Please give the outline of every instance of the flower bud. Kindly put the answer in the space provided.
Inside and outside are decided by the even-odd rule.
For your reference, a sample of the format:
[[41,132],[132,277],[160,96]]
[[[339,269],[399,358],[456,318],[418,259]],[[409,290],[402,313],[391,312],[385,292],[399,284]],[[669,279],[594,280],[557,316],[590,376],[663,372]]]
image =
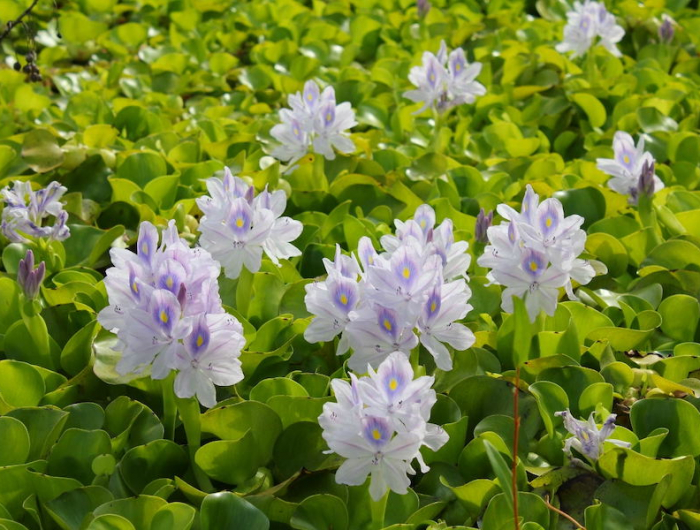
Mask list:
[[671,43],[674,37],[675,31],[673,21],[669,16],[664,14],[662,23],[658,29],[658,34],[660,41],[667,44]]
[[42,261],[35,270],[34,265],[34,256],[32,251],[28,250],[24,259],[20,260],[18,269],[17,280],[22,289],[27,299],[33,300],[38,296],[40,287],[45,277],[45,263]]
[[485,244],[489,243],[487,233],[488,228],[492,225],[493,219],[493,213],[491,210],[487,215],[482,207],[477,217],[475,229],[475,237],[476,241]]
[[417,0],[417,6],[418,14],[420,17],[424,17],[428,12],[430,10],[431,6],[430,2],[427,0]]
[[652,160],[650,161],[646,160],[643,165],[638,182],[637,191],[637,196],[640,197],[643,195],[649,197],[653,196],[655,189],[654,177],[655,173],[655,162]]

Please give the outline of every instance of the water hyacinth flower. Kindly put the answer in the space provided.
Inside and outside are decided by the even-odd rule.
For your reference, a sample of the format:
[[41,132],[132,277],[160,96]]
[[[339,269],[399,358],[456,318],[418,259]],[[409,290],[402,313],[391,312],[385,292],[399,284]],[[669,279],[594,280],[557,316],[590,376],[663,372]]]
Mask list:
[[488,228],[493,224],[493,211],[489,211],[488,215],[483,208],[481,208],[477,216],[475,227],[475,240],[480,243],[484,244],[488,243],[488,239],[487,232]]
[[338,403],[325,403],[319,421],[323,431],[322,435],[329,448],[328,453],[336,453],[346,459],[336,472],[336,482],[349,485],[362,485],[370,475],[369,493],[376,502],[389,490],[405,495],[410,482],[408,475],[415,474],[410,462],[417,458],[423,473],[430,469],[423,461],[419,449],[424,445],[436,451],[448,441],[448,435],[441,427],[427,423],[430,411],[436,400],[435,390],[430,389],[435,378],[426,376],[414,379],[414,373],[406,357],[400,352],[394,352],[383,361],[376,372],[370,369],[370,375],[358,379],[351,373],[351,383],[336,379],[331,382]]
[[482,68],[482,64],[478,62],[468,64],[463,49],[457,48],[448,55],[445,42],[443,40],[437,55],[427,51],[423,53],[421,66],[414,66],[409,73],[409,80],[417,88],[404,92],[403,96],[416,103],[420,102],[424,105],[413,114],[418,114],[429,108],[433,108],[441,113],[461,104],[473,103],[477,97],[486,94],[486,88],[476,80]]
[[32,250],[28,250],[24,258],[19,261],[17,276],[17,281],[24,293],[25,297],[29,300],[33,300],[38,296],[40,288],[45,276],[45,264],[43,261],[34,269],[34,255]]
[[614,16],[608,12],[604,3],[587,0],[583,3],[575,2],[572,10],[567,13],[567,23],[563,31],[564,40],[555,47],[560,53],[572,52],[572,58],[584,55],[594,43],[598,37],[599,43],[615,56],[619,57],[621,54],[616,45],[624,36],[624,29],[618,25]]
[[477,261],[480,266],[492,269],[487,276],[490,282],[505,286],[502,296],[502,308],[509,313],[513,311],[513,295],[524,300],[530,320],[534,321],[541,310],[552,317],[556,309],[560,288],[564,287],[570,299],[576,299],[573,290],[572,279],[582,285],[588,283],[595,275],[597,271],[604,272],[605,266],[596,262],[591,262],[578,258],[585,248],[586,234],[581,228],[584,219],[579,215],[565,216],[561,202],[553,198],[541,202],[531,186],[527,185],[520,212],[504,204],[498,206],[497,211],[506,221],[487,229],[489,243]]
[[254,188],[241,179],[232,175],[229,169],[225,168],[224,180],[214,177],[207,179],[206,184],[210,195],[197,198],[197,204],[205,215],[200,219],[200,245],[222,264],[226,277],[233,279],[238,278],[243,267],[252,272],[257,272],[261,267],[263,252],[278,266],[281,260],[301,255],[301,251],[291,244],[301,233],[303,229],[302,223],[282,215],[286,207],[286,195],[281,189],[271,193],[266,189],[254,198]]
[[664,188],[664,183],[654,172],[655,166],[653,156],[649,152],[644,150],[645,145],[644,138],[640,136],[636,146],[631,135],[623,131],[619,131],[614,134],[613,143],[614,159],[598,158],[596,162],[599,169],[612,177],[608,182],[608,187],[621,194],[629,196],[628,203],[637,205],[640,187],[648,196]]
[[207,251],[199,247],[192,248],[179,237],[175,224],[172,220],[160,239],[155,226],[147,222],[141,223],[135,253],[125,249],[114,248],[109,252],[114,266],[106,271],[105,285],[110,303],[98,315],[98,320],[103,327],[117,335],[117,343],[114,349],[120,352],[121,356],[116,368],[120,374],[141,374],[149,370],[153,379],[164,379],[174,370],[179,371],[175,381],[175,393],[182,398],[196,396],[203,405],[210,407],[215,404],[214,385],[225,386],[234,384],[243,378],[238,358],[245,341],[240,323],[224,311],[218,291],[218,279],[220,266]]
[[430,1],[426,0],[417,0],[416,4],[417,10],[419,16],[422,17],[426,16],[429,11],[431,7]]
[[675,33],[675,21],[671,17],[664,13],[662,16],[662,22],[658,29],[658,37],[662,43],[669,44],[673,41]]
[[314,151],[329,160],[334,160],[337,151],[346,154],[354,151],[355,145],[348,136],[348,130],[357,124],[354,111],[348,101],[338,105],[333,87],[326,87],[322,93],[316,81],[309,80],[305,84],[302,92],[288,96],[289,109],[280,109],[280,122],[271,129],[270,134],[281,144],[273,149],[272,156],[288,164],[293,169],[295,163],[313,147]]
[[348,364],[352,370],[362,372],[369,365],[375,369],[391,352],[401,351],[407,356],[421,342],[435,358],[437,366],[446,371],[453,367],[448,345],[457,350],[468,349],[476,339],[467,327],[457,321],[463,319],[472,307],[468,303],[471,293],[467,285],[467,270],[470,260],[466,241],[455,241],[451,219],[446,219],[437,226],[435,212],[429,205],[420,205],[413,218],[406,221],[395,220],[396,234],[382,236],[381,242],[385,252],[377,252],[369,237],[359,239],[357,251],[359,259],[342,254],[338,246],[334,261],[323,259],[328,277],[306,286],[305,306],[315,317],[305,331],[306,340],[313,343],[329,341],[340,336],[336,352],[339,356],[353,349]]
[[30,182],[14,181],[12,188],[6,187],[0,191],[0,196],[5,205],[0,223],[2,234],[14,243],[29,243],[31,238],[45,238],[51,240],[63,241],[70,236],[70,231],[66,224],[69,215],[64,209],[60,199],[67,190],[56,181],[52,182],[45,188],[33,192]]
[[594,420],[595,413],[592,411],[587,421],[578,420],[572,416],[568,409],[563,411],[555,412],[555,416],[559,416],[563,419],[566,430],[573,435],[565,441],[564,450],[570,457],[572,454],[572,449],[594,461],[598,459],[603,453],[603,442],[607,441],[621,447],[631,447],[630,443],[608,438],[615,430],[615,424],[616,414],[610,414],[600,429]]
[[183,341],[184,348],[178,348],[175,354],[173,367],[179,371],[174,382],[176,394],[181,397],[191,397],[196,395],[201,404],[210,408],[216,404],[215,386],[232,386],[243,379],[241,363],[237,355],[232,355],[232,351],[240,353],[245,344],[242,326],[238,320],[226,313],[200,314],[194,324],[190,333]]

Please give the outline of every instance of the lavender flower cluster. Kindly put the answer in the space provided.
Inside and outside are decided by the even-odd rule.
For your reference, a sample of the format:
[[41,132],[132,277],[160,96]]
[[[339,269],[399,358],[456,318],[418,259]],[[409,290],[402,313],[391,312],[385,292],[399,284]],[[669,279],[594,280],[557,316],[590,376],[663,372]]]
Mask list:
[[460,350],[470,347],[475,340],[472,331],[456,321],[463,319],[471,308],[468,303],[471,293],[466,281],[470,258],[465,241],[454,241],[452,220],[447,219],[436,227],[435,211],[428,205],[421,205],[413,218],[404,223],[396,219],[396,234],[382,237],[383,254],[377,253],[368,237],[363,237],[358,244],[359,263],[355,256],[344,256],[338,248],[334,261],[323,259],[327,274],[326,280],[307,285],[305,301],[308,311],[316,316],[304,333],[309,342],[329,341],[341,335],[336,354],[342,355],[352,348],[353,353],[348,362],[351,369],[361,372],[369,365],[376,367],[392,352],[399,351],[408,356],[420,341],[435,358],[437,366],[444,370],[452,369],[452,360],[446,344]]

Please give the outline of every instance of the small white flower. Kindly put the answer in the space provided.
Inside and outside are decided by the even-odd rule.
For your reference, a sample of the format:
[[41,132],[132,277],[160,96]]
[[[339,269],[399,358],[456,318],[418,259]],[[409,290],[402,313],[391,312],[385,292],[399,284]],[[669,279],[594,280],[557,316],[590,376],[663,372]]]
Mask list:
[[210,408],[216,404],[215,386],[230,386],[240,382],[243,378],[239,357],[245,341],[241,324],[229,314],[216,314],[200,315],[194,324],[190,333],[183,341],[184,347],[179,349],[174,359],[174,368],[179,370],[174,385],[176,396],[183,398],[188,398],[196,395],[201,404]]
[[[637,204],[638,190],[644,167],[653,167],[654,161],[653,156],[648,152],[644,150],[645,145],[644,139],[641,135],[636,146],[632,137],[627,132],[619,131],[614,134],[613,143],[614,159],[608,159],[600,158],[596,160],[598,169],[612,177],[608,182],[608,187],[621,194],[629,196],[629,203]],[[659,177],[653,174],[653,192],[664,188],[664,184]]]
[[[0,198],[5,204],[1,215],[0,230],[11,242],[26,243],[30,241],[28,237],[62,241],[70,237],[70,230],[66,225],[68,218],[68,214],[64,209],[60,199],[67,189],[54,180],[45,188],[33,192],[30,182],[14,181],[13,188],[7,187],[0,190]],[[50,226],[45,223],[52,218],[53,222]]]
[[302,92],[290,95],[288,99],[290,109],[279,110],[281,123],[274,126],[269,133],[281,144],[273,149],[272,156],[290,165],[289,170],[294,169],[294,163],[306,154],[312,145],[315,152],[322,155],[330,161],[336,157],[335,151],[348,154],[354,151],[355,145],[348,136],[348,130],[357,124],[354,111],[347,101],[336,106],[335,90],[330,86],[321,91],[315,81],[307,81]]
[[[513,311],[513,296],[524,299],[529,317],[533,321],[542,309],[552,317],[556,308],[560,288],[564,287],[570,298],[575,299],[571,279],[585,285],[593,278],[596,272],[592,263],[578,258],[585,248],[586,234],[580,227],[585,219],[577,215],[565,216],[561,202],[553,198],[539,203],[539,198],[530,185],[527,186],[520,213],[505,204],[498,205],[497,212],[508,221],[487,229],[489,244],[476,262],[481,266],[491,268],[486,278],[507,288],[502,292],[502,308],[509,313]],[[605,273],[605,267],[600,263],[599,271]]]
[[610,414],[600,429],[595,422],[594,417],[595,413],[591,412],[588,421],[584,421],[575,419],[568,410],[556,412],[554,416],[559,416],[563,418],[565,429],[574,436],[565,440],[564,451],[571,456],[571,448],[592,460],[597,460],[603,453],[603,442],[606,441],[622,447],[630,447],[630,443],[608,438],[615,429],[615,424],[616,414]]
[[335,380],[331,383],[338,403],[325,403],[318,421],[323,430],[322,436],[330,448],[327,452],[334,452],[346,459],[336,473],[336,482],[349,485],[362,485],[370,475],[370,495],[377,502],[389,489],[400,494],[405,494],[410,483],[408,476],[415,473],[411,466],[412,460],[417,459],[423,472],[429,471],[419,451],[423,444],[436,451],[448,440],[447,433],[440,427],[427,423],[431,409],[436,401],[436,394],[430,387],[435,379],[425,376],[413,380],[413,371],[405,355],[395,351],[382,363],[376,373],[370,369],[370,375],[359,379],[350,374],[351,383]]
[[453,50],[448,56],[445,43],[443,40],[437,55],[427,51],[423,53],[421,66],[414,66],[409,73],[409,80],[417,88],[404,92],[403,96],[412,101],[424,104],[415,114],[420,113],[429,108],[433,108],[441,112],[458,105],[474,102],[476,97],[486,94],[486,88],[475,80],[481,71],[482,65],[478,62],[468,64],[461,48]]
[[572,58],[584,55],[594,43],[597,36],[600,40],[600,44],[615,56],[622,56],[616,45],[624,36],[624,29],[618,25],[614,16],[608,12],[604,3],[586,0],[583,4],[576,1],[573,9],[567,13],[567,23],[564,29],[564,40],[556,46],[556,50],[562,53],[573,51]]
[[200,221],[199,230],[201,234],[200,243],[211,255],[221,263],[228,278],[237,279],[244,265],[250,272],[257,272],[261,267],[263,251],[277,266],[281,260],[301,255],[301,251],[290,243],[302,233],[303,223],[282,215],[286,207],[286,195],[281,189],[271,193],[266,189],[255,198],[253,188],[240,178],[231,175],[230,170],[226,168],[223,181],[215,177],[209,178],[206,182],[210,195],[197,198],[197,204],[205,214]]

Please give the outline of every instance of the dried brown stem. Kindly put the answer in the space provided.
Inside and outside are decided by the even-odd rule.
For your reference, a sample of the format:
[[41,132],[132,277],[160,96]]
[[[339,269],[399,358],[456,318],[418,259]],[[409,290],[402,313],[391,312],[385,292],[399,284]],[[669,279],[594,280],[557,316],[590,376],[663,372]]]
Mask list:
[[545,495],[545,503],[548,508],[553,511],[560,515],[569,521],[576,526],[579,530],[586,530],[586,528],[573,518],[573,517],[554,506],[549,502],[549,495]]

